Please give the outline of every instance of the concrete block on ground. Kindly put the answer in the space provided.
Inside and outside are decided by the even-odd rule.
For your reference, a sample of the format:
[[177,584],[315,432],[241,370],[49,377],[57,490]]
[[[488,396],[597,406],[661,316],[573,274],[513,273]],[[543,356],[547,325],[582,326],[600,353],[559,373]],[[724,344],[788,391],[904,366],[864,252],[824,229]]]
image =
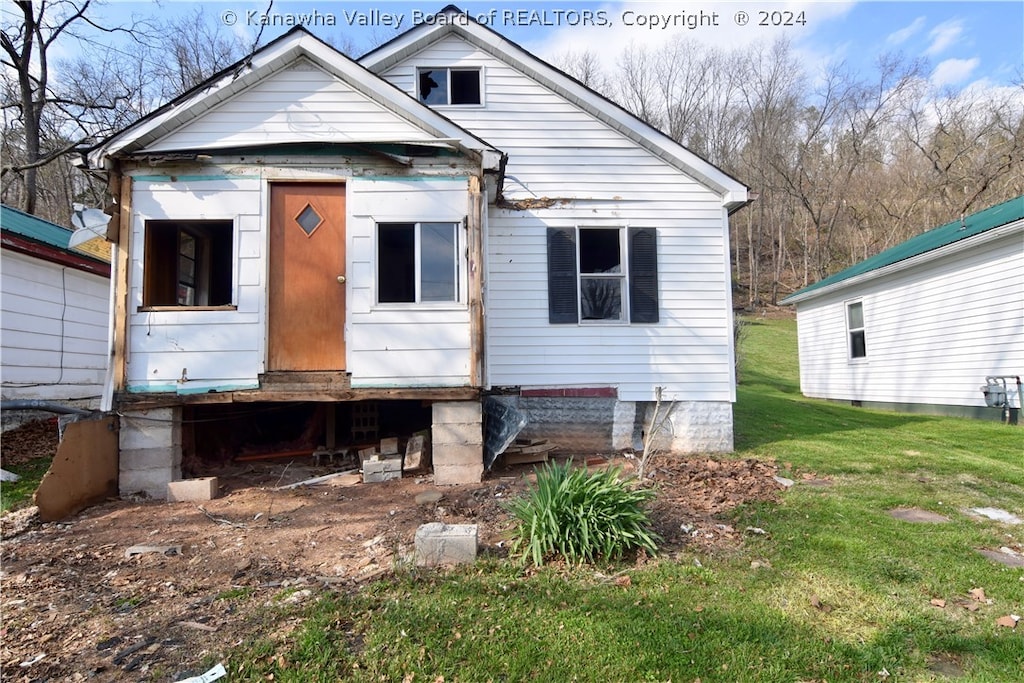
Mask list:
[[478,544],[478,525],[451,525],[435,522],[422,525],[417,529],[415,536],[415,556],[417,566],[430,567],[473,563],[476,559]]
[[207,501],[217,498],[219,493],[219,483],[217,477],[205,477],[171,482],[167,483],[167,501],[172,502],[197,501]]
[[449,485],[472,484],[481,483],[483,472],[483,464],[482,459],[474,465],[440,465],[435,462],[433,469],[434,471],[434,485]]
[[409,439],[403,464],[403,469],[407,471],[419,469],[424,463],[424,457],[426,446],[426,437],[422,434],[417,434]]
[[362,465],[363,475],[363,481],[366,483],[376,483],[393,479],[400,479],[402,475],[402,461],[400,456],[390,457],[375,456],[363,461]]

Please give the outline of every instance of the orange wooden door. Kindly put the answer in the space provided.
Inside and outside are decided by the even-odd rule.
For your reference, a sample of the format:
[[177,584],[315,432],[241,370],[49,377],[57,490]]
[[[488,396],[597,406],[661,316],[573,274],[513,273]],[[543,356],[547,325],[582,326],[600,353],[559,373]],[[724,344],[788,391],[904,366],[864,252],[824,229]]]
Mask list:
[[271,187],[270,210],[270,245],[268,371],[332,371],[345,369],[344,325],[345,321],[345,185],[338,183],[273,183]]

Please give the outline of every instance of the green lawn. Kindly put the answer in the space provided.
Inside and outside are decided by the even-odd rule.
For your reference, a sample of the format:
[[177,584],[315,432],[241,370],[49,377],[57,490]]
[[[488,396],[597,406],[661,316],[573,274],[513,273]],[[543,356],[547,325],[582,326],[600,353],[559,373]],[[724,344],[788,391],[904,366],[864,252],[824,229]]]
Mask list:
[[[1024,622],[1014,630],[995,624],[999,616],[1024,613],[1024,571],[993,563],[974,550],[1021,543],[1024,530],[963,515],[965,507],[996,506],[1024,516],[1024,430],[987,422],[882,413],[805,399],[799,394],[794,321],[758,321],[749,325],[743,343],[745,365],[735,415],[738,457],[774,458],[794,480],[811,473],[833,480],[829,488],[795,485],[778,503],[740,509],[729,523],[764,528],[768,535],[752,535],[741,551],[723,556],[689,554],[640,569],[625,566],[525,572],[508,563],[489,561],[448,574],[402,569],[396,578],[352,594],[331,597],[290,616],[303,619],[298,629],[258,638],[230,654],[231,680],[321,681],[524,681],[933,681],[1024,681]],[[952,521],[942,525],[911,524],[893,519],[887,510],[913,506],[947,515]],[[608,578],[615,572],[628,572],[632,584],[621,588]],[[971,589],[984,589],[985,601],[967,610]]]

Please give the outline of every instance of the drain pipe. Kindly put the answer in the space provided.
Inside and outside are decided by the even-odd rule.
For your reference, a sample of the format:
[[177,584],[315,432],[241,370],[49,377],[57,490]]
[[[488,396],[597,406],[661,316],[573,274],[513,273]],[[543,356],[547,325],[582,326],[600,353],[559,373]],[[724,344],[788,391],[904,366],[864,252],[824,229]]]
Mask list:
[[95,413],[93,411],[67,406],[42,400],[5,400],[0,403],[0,410],[7,411],[23,411],[32,410],[45,411],[60,414],[67,414],[83,416],[89,416]]

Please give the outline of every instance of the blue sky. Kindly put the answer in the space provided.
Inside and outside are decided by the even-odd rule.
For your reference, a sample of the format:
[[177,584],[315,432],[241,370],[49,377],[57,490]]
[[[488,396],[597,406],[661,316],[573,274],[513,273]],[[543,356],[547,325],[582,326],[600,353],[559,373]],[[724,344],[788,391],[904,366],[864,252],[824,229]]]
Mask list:
[[[718,46],[741,46],[785,35],[791,39],[805,68],[812,72],[832,60],[842,60],[856,70],[869,70],[882,53],[898,51],[910,58],[927,59],[929,79],[937,86],[958,90],[970,86],[1004,86],[1023,79],[1024,60],[1024,4],[1018,0],[988,2],[967,0],[938,2],[873,0],[858,2],[838,0],[803,2],[750,2],[743,0],[588,2],[580,0],[523,1],[519,2],[455,2],[473,16],[485,18],[496,31],[551,61],[568,51],[590,50],[601,55],[610,67],[619,53],[631,43],[655,46],[675,33]],[[309,29],[336,44],[351,43],[359,53],[396,34],[394,23],[400,20],[402,31],[418,16],[433,14],[448,2],[409,2],[403,0],[298,2],[274,0],[271,12],[321,21]],[[158,3],[111,0],[100,10],[109,17],[185,13],[202,6],[210,21],[231,24],[230,29],[242,36],[254,36],[269,2],[164,0]],[[264,42],[288,29],[268,25],[264,31]],[[651,27],[654,17],[676,23],[675,27]],[[736,16],[744,11],[750,22],[739,26]],[[769,25],[791,19],[791,26]],[[332,16],[335,26],[324,25]]]

